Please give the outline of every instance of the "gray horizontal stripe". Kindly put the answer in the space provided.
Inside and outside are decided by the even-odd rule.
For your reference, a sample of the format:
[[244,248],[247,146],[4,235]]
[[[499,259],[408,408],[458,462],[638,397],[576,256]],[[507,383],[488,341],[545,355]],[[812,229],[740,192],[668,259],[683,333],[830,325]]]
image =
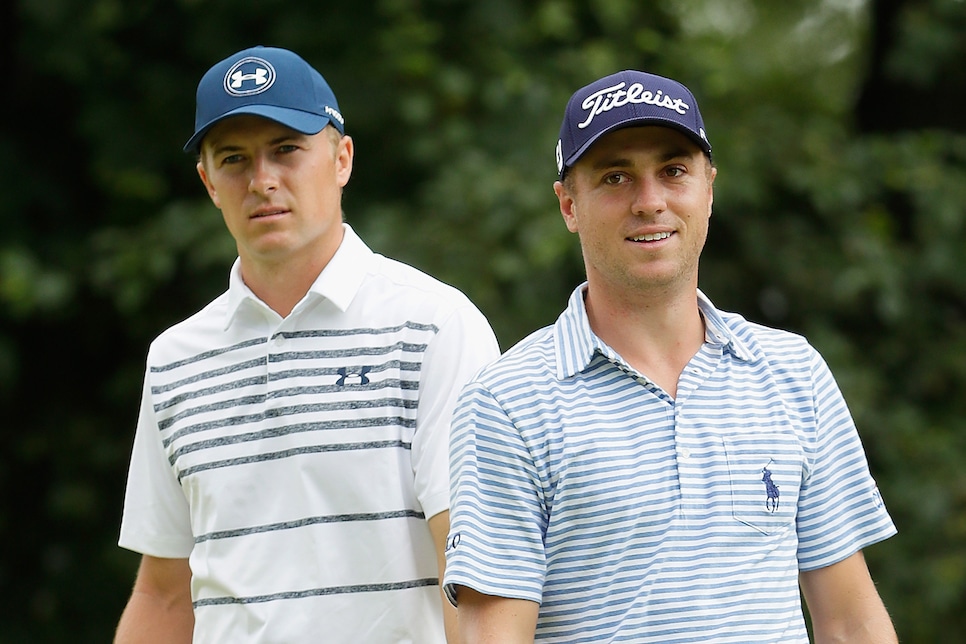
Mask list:
[[[164,385],[151,386],[152,393],[156,395],[177,389],[185,386],[191,384],[256,367],[264,367],[268,364],[266,357],[262,356],[254,359],[243,362],[231,364],[225,367],[213,370],[205,371],[180,380],[174,381]],[[160,370],[152,367],[152,371],[158,371]]]
[[300,528],[306,526],[333,523],[344,523],[366,521],[374,521],[401,518],[425,519],[425,514],[415,510],[401,510],[392,512],[346,514],[310,517],[295,521],[284,522],[231,530],[227,530],[208,533],[195,538],[196,545],[207,541],[240,537],[255,534]]
[[[346,364],[325,368],[314,367],[280,370],[236,381],[228,382],[212,387],[202,388],[177,395],[164,403],[165,407],[180,401],[218,393],[243,386],[256,386],[293,377],[302,377],[317,378],[327,376],[337,377]],[[155,385],[151,387],[152,394],[158,395],[201,382],[236,372],[243,371],[256,367],[261,368],[268,364],[266,357],[260,357],[253,360],[234,364],[224,368],[204,372],[163,385]],[[352,365],[350,367],[369,366],[371,375],[395,369],[401,372],[417,373],[421,371],[422,362],[391,360],[377,365]],[[402,381],[403,388],[416,388],[419,382],[407,380]],[[287,361],[272,355],[271,363],[280,364]],[[303,359],[306,355],[284,354],[294,359]],[[399,381],[394,380],[385,380],[383,387]]]
[[326,359],[349,357],[386,355],[398,351],[409,353],[420,354],[424,353],[428,345],[424,343],[419,344],[403,342],[398,342],[387,346],[367,347],[357,347],[333,350],[333,349],[305,351],[285,351],[273,352],[269,354],[269,360],[273,363],[283,362],[289,360],[300,360],[328,358]]
[[[267,384],[268,378],[264,375],[257,376],[234,381],[220,385],[212,387],[203,388],[179,394],[154,405],[155,412],[159,412],[167,408],[192,399],[215,395],[227,391],[232,391],[239,388],[263,385]],[[152,393],[155,394],[163,393],[160,387],[152,387]]]
[[[404,328],[421,331],[438,332],[438,326],[431,324],[424,324],[408,322],[401,325],[381,328],[369,328],[332,330],[332,329],[289,332],[282,332],[272,336],[292,339],[326,337],[342,337],[368,335],[378,335],[395,333]],[[194,356],[164,365],[150,367],[152,372],[164,372],[237,350],[268,343],[268,338],[258,337],[226,347],[200,353]]]
[[439,328],[433,324],[408,321],[402,324],[388,327],[372,328],[337,329],[325,329],[294,331],[285,331],[275,334],[272,338],[280,336],[287,338],[344,337],[358,335],[377,335],[395,333],[405,328],[413,330],[437,332]]
[[[259,405],[265,403],[267,397],[262,393],[247,396],[223,400],[215,403],[189,408],[179,413],[163,418],[158,421],[158,429],[163,431],[182,419],[192,416],[218,410],[224,410],[237,407]],[[155,406],[155,412],[160,412],[171,405],[165,404],[159,404]],[[178,404],[176,401],[171,404]]]
[[[180,448],[172,455],[172,464],[174,458],[181,454],[202,449],[288,435],[313,431],[318,431],[396,426],[414,428],[416,423],[415,419],[398,416],[384,416],[380,417],[339,419],[335,421],[296,423],[240,434],[198,441]],[[163,447],[167,447],[176,440],[184,436],[225,426],[237,426],[262,420],[266,416],[260,414],[244,417],[235,417],[220,421],[190,426],[176,432],[162,440]]]
[[[386,355],[398,351],[415,354],[423,354],[428,345],[424,343],[399,342],[386,346],[322,350],[316,351],[286,351],[269,353],[267,360],[274,364],[292,360],[323,359]],[[188,378],[157,387],[152,387],[152,391],[159,393],[202,380],[266,364],[266,355],[259,356],[253,359],[233,364],[221,369],[196,374]],[[229,351],[267,343],[265,339],[236,345],[230,348],[198,354],[187,359],[165,365],[151,367],[151,373],[161,373],[214,358]],[[420,362],[399,362],[417,372],[420,366]]]
[[[373,382],[369,384],[347,383],[343,386],[329,385],[303,386],[274,389],[269,392],[265,399],[275,399],[303,395],[313,395],[349,391],[357,392],[366,391],[376,391],[380,389],[394,389],[402,391],[419,391],[419,382],[415,380],[403,380],[393,379]],[[286,376],[290,374],[294,377],[305,376],[305,373],[289,372],[284,372]],[[278,380],[281,374],[273,374],[272,380]],[[372,376],[372,372],[366,375]]]
[[[321,403],[294,405],[267,409],[263,412],[232,417],[192,426],[179,430],[166,440],[165,445],[179,436],[217,427],[239,425],[238,419],[243,419],[247,422],[278,418],[298,414],[321,414],[338,411],[385,408],[390,410],[415,409],[419,401],[400,398],[381,398],[372,400],[358,399],[328,403]],[[227,409],[238,406],[263,403],[266,399],[265,395],[259,394],[189,409],[158,421],[158,428],[163,431],[181,419],[202,413]]]
[[192,604],[195,609],[207,606],[262,603],[274,601],[343,594],[393,591],[432,586],[438,585],[438,578],[425,578],[410,581],[380,584],[371,584],[322,588],[297,591],[292,591],[247,597],[216,597],[197,600]]
[[233,345],[197,354],[193,356],[174,362],[164,365],[154,366],[150,367],[152,372],[163,372],[221,355],[233,351],[267,343],[267,338],[262,337],[249,340]]
[[188,476],[207,470],[276,460],[308,454],[347,451],[393,448],[411,449],[411,443],[398,440],[391,441],[378,441],[358,443],[348,443],[328,445],[316,445],[249,456],[204,463],[181,470],[178,474],[179,481]]
[[368,365],[360,363],[353,363],[349,365],[339,365],[332,367],[317,368],[309,367],[272,371],[269,375],[270,382],[291,377],[319,377],[328,375],[339,376],[339,368],[359,368],[365,366],[371,367],[368,373],[371,377],[384,371],[395,369],[401,372],[421,372],[422,362],[391,360],[377,365]]
[[[154,405],[154,410],[158,412],[186,401],[212,396],[228,391],[233,391],[240,388],[259,386],[289,378],[317,378],[323,376],[341,376],[337,367],[336,368],[310,369],[288,370],[244,379],[225,383],[212,387],[203,388],[179,394]],[[419,386],[418,380],[387,379],[365,384],[349,383],[339,386],[335,384],[285,388],[269,391],[267,395],[263,395],[263,400],[303,394],[320,394],[347,391],[372,391],[383,389],[418,390]],[[419,372],[421,363],[402,363],[394,361],[394,366],[403,371]],[[152,393],[161,394],[172,387],[152,387]],[[365,374],[371,378],[381,370],[377,367]],[[245,399],[246,405],[250,397]]]

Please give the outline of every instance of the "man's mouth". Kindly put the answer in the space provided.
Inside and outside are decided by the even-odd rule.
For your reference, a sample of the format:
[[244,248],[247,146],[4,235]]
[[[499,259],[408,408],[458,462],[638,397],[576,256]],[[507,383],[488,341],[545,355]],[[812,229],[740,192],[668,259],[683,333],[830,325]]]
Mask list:
[[631,237],[630,240],[637,242],[646,242],[657,241],[661,240],[666,239],[673,234],[670,232],[661,232],[657,233],[650,233],[638,236]]
[[283,214],[287,211],[283,209],[272,209],[268,210],[261,210],[256,212],[251,215],[252,220],[253,219],[271,216]]

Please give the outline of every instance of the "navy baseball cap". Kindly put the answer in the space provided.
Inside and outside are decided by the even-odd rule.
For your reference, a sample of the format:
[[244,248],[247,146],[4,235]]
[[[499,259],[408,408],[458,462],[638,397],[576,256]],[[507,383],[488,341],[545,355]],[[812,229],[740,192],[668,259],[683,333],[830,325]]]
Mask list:
[[582,88],[573,94],[567,105],[556,149],[558,176],[562,179],[566,169],[571,166],[604,134],[623,127],[643,125],[658,125],[676,129],[691,138],[710,158],[711,148],[695,98],[688,88],[674,80],[640,71],[626,70],[602,78]]
[[344,134],[344,121],[334,94],[322,75],[298,55],[285,49],[259,46],[241,51],[213,65],[202,78],[197,89],[196,101],[195,132],[183,147],[185,152],[198,152],[202,140],[211,127],[227,117],[245,114],[259,116],[275,121],[304,134],[317,134],[330,122],[340,133]]

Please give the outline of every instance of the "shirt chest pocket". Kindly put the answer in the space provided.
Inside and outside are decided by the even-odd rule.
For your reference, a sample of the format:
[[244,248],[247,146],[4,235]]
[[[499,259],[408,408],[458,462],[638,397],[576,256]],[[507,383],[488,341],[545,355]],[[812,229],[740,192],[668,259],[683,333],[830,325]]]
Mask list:
[[733,518],[766,535],[783,531],[793,525],[796,517],[799,494],[804,472],[804,455],[796,435],[789,433],[751,433],[723,437],[729,471]]

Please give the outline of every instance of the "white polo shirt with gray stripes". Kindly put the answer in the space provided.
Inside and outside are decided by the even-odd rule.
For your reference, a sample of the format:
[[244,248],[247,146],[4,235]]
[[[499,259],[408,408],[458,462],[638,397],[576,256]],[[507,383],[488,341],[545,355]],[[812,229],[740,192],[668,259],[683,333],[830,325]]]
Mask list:
[[674,400],[630,366],[590,331],[580,286],[555,324],[531,335],[482,372],[464,391],[454,419],[452,458],[453,495],[445,587],[451,598],[461,585],[486,594],[539,602],[538,642],[735,643],[808,642],[800,601],[798,572],[827,566],[897,532],[873,482],[854,422],[824,360],[802,337],[751,323],[737,315],[717,311],[701,293],[696,294],[707,326],[705,343],[682,372]]
[[306,296],[284,320],[253,295],[233,267],[228,291],[194,316],[162,333],[150,348],[119,542],[125,548],[157,557],[190,558],[196,642],[444,642],[435,552],[426,519],[448,508],[448,438],[453,406],[462,385],[499,351],[493,332],[481,313],[462,293],[408,266],[373,253],[347,225],[343,244]]

